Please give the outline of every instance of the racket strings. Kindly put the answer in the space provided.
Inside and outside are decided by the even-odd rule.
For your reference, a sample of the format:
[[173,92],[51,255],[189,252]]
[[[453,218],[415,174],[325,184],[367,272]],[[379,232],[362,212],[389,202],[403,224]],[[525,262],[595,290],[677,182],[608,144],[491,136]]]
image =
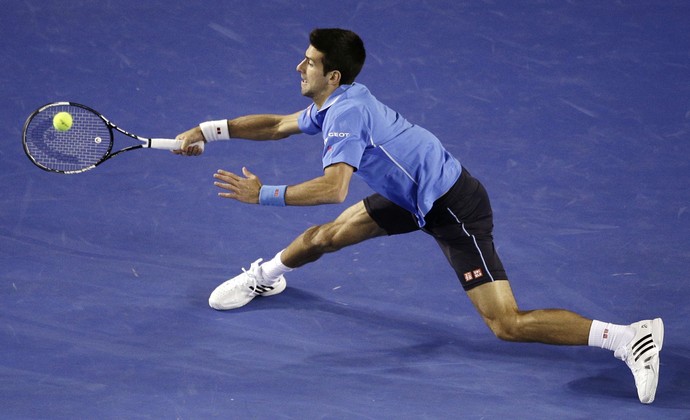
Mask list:
[[[46,168],[62,172],[75,172],[89,168],[98,163],[109,153],[111,146],[111,133],[109,128],[99,116],[85,109],[69,105],[60,105],[43,110],[34,116],[26,130],[25,143],[28,152],[35,162]],[[65,131],[58,131],[53,125],[53,117],[60,112],[67,112],[71,114],[73,120],[72,127]]]

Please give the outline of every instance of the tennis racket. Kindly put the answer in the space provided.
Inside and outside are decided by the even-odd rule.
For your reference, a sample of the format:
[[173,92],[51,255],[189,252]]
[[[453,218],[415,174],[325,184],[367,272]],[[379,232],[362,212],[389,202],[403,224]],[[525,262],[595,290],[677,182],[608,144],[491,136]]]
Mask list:
[[[47,171],[66,174],[75,174],[84,172],[94,168],[105,161],[121,153],[135,149],[148,148],[167,150],[176,150],[181,148],[182,140],[155,138],[144,138],[128,132],[120,128],[96,111],[84,105],[71,102],[54,102],[40,107],[29,116],[23,128],[23,145],[25,153],[34,164]],[[114,130],[141,142],[113,152]],[[55,119],[67,115],[61,113],[67,113],[70,123],[60,125]],[[196,144],[203,149],[203,141]]]

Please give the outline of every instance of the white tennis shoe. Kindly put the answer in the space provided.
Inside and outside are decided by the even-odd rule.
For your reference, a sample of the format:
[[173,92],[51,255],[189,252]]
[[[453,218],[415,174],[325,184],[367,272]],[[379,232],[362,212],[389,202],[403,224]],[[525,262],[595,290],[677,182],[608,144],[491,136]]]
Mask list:
[[662,349],[664,336],[664,326],[661,318],[657,318],[653,320],[646,320],[630,324],[636,331],[634,338],[627,345],[619,347],[614,354],[614,356],[626,362],[633,374],[640,402],[647,404],[654,402],[659,376],[659,353]]
[[272,296],[280,293],[285,290],[286,286],[285,278],[281,275],[275,282],[270,285],[266,285],[262,273],[260,266],[262,259],[258,259],[250,266],[249,270],[242,269],[243,273],[219,285],[211,294],[209,298],[209,305],[216,310],[226,310],[238,308],[243,306],[250,302],[255,296]]

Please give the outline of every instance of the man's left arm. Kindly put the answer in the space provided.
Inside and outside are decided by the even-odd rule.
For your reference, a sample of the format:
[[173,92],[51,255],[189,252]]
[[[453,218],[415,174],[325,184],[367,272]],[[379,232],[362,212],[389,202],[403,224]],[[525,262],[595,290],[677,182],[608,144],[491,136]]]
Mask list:
[[[310,180],[299,184],[287,186],[270,186],[282,195],[283,202],[276,205],[307,206],[341,203],[347,196],[351,179],[355,168],[345,163],[336,163],[325,168],[322,176]],[[220,197],[233,199],[250,204],[260,204],[261,189],[263,185],[258,177],[244,167],[242,176],[227,171],[219,170],[214,176],[216,180],[215,185],[222,189],[228,191],[219,193]]]

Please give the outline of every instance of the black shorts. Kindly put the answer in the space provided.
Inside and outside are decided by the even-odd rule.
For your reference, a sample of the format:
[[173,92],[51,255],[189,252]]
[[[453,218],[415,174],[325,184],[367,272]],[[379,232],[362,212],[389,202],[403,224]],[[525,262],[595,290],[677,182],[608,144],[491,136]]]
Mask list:
[[463,168],[461,176],[449,191],[436,201],[432,209],[425,217],[425,226],[420,228],[414,215],[379,194],[371,195],[363,200],[368,213],[376,223],[390,235],[394,235],[412,232],[420,229],[433,236],[456,273],[464,289],[469,290],[479,285],[497,280],[508,280],[507,275],[494,246],[492,233],[493,229],[492,211],[488,195],[483,185]]

